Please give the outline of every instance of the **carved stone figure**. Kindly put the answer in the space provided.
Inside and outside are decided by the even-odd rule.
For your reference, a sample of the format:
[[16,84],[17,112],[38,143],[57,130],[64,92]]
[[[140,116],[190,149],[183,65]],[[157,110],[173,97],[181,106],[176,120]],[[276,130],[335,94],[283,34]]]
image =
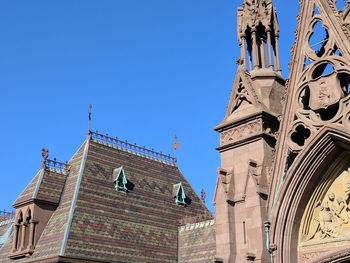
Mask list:
[[[316,241],[328,239],[350,238],[350,175],[349,168],[341,173],[338,177],[334,178],[328,189],[320,188],[321,192],[318,193],[318,201],[316,201],[317,197],[314,196],[309,203],[310,211],[307,208],[303,218],[299,239],[299,243],[310,247]],[[307,214],[311,215],[308,221]]]
[[321,204],[319,215],[319,219],[320,229],[318,233],[315,235],[322,239],[325,238],[330,237],[334,237],[334,238],[339,236],[339,229],[338,231],[339,225],[338,227],[337,221],[333,213],[332,212],[330,207],[327,201],[326,201]]
[[349,221],[349,217],[347,213],[346,212],[345,203],[343,197],[339,196],[336,197],[334,193],[332,191],[328,196],[330,206],[329,206],[332,213],[335,218],[337,218],[339,224],[347,224]]

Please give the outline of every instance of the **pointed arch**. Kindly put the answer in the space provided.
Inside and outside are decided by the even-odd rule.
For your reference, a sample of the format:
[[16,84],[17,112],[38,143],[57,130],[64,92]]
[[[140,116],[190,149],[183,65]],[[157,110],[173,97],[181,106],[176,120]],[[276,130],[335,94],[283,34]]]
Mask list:
[[27,208],[24,215],[23,219],[24,221],[28,221],[29,217],[31,220],[32,214],[30,207],[27,207]]
[[[300,149],[291,140],[290,133],[294,131],[295,126],[300,119],[312,125],[310,140],[314,137],[321,127],[330,125],[329,123],[332,118],[335,128],[342,126],[348,129],[347,119],[341,119],[349,110],[341,108],[341,99],[338,94],[344,95],[339,92],[339,87],[349,99],[347,88],[350,81],[347,80],[348,74],[342,70],[350,70],[350,47],[349,43],[350,35],[347,28],[343,26],[337,9],[335,8],[334,1],[318,0],[300,1],[300,12],[298,16],[298,25],[296,31],[295,43],[291,50],[290,76],[286,92],[286,98],[278,143],[276,149],[276,156],[272,178],[272,183],[268,202],[269,211],[274,205],[274,198],[279,189],[279,185],[285,170],[293,161],[295,156],[299,153]],[[309,116],[315,114],[324,110],[318,108],[310,109],[310,98],[318,100],[314,93],[319,90],[311,88],[310,84],[314,84],[314,79],[308,79],[308,76],[312,76],[313,70],[318,71],[315,67],[319,63],[334,65],[333,61],[339,61],[339,65],[337,77],[329,87],[336,87],[329,92],[336,94],[337,99],[326,105],[327,109],[326,114],[322,113],[318,119],[313,118]],[[323,28],[328,30],[329,36],[321,45],[325,50],[320,57],[316,56],[315,51],[310,49],[310,45],[309,38],[313,31],[313,27],[316,22],[322,22]],[[340,116],[338,124],[335,117],[338,113],[336,117]],[[321,97],[319,101],[325,101],[325,97]],[[310,143],[308,140],[305,145]],[[309,117],[311,121],[307,121]]]
[[22,210],[18,210],[20,211],[17,213],[16,223],[19,224],[22,222],[24,217],[23,218],[23,214]]
[[280,191],[276,199],[276,208],[272,213],[271,221],[272,225],[271,233],[272,241],[277,247],[276,256],[277,262],[291,263],[298,262],[297,257],[297,243],[301,219],[306,206],[315,186],[317,185],[318,181],[325,174],[330,172],[330,164],[336,162],[339,166],[343,166],[344,169],[350,167],[350,134],[342,130],[328,127],[324,127],[300,153],[288,171]]

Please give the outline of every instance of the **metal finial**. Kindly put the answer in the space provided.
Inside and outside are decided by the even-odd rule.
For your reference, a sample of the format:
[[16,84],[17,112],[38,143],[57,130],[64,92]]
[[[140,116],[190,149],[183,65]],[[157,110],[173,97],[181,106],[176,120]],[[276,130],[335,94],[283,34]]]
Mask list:
[[172,148],[174,149],[174,161],[176,165],[177,163],[176,150],[180,148],[180,141],[177,141],[177,137],[175,133],[175,137],[174,135],[175,142]]
[[92,106],[93,105],[89,104],[89,110],[88,121],[89,119],[88,126],[88,135],[90,135],[91,131],[90,132],[91,118],[91,112]]

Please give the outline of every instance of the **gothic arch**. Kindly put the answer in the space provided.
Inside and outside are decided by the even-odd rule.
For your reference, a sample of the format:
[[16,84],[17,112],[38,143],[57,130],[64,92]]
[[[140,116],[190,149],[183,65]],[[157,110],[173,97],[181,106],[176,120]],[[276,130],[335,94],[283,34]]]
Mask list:
[[[336,163],[346,169],[350,166],[350,137],[348,133],[342,130],[327,127],[323,127],[320,131],[318,135],[312,139],[306,147],[302,151],[288,170],[275,203],[275,207],[272,213],[272,218],[271,241],[278,247],[275,252],[276,262],[293,263],[298,262],[298,239],[299,229],[303,213],[316,185],[320,179],[330,173],[330,168],[332,163]],[[337,263],[343,261],[333,261]]]

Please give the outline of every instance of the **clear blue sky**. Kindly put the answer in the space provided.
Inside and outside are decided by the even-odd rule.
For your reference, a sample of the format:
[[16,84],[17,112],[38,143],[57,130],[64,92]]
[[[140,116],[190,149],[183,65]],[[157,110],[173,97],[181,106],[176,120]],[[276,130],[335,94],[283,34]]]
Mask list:
[[[49,148],[50,157],[63,161],[69,160],[86,138],[89,102],[93,104],[92,129],[160,151],[173,154],[174,133],[181,140],[181,148],[178,152],[178,161],[180,169],[199,195],[202,188],[206,189],[209,208],[213,211],[212,200],[217,176],[216,171],[220,164],[219,154],[215,149],[219,144],[219,135],[211,129],[224,118],[236,69],[235,60],[240,56],[236,36],[236,10],[242,1],[234,0],[102,0],[64,0],[56,1],[38,0],[26,1],[9,0],[0,2],[0,87],[1,91],[0,102],[1,124],[0,134],[2,142],[0,150],[1,178],[0,209],[10,210],[12,204],[41,166],[41,148]],[[288,75],[287,66],[290,55],[290,48],[293,43],[299,1],[276,0],[281,31],[280,53],[284,77]]]

